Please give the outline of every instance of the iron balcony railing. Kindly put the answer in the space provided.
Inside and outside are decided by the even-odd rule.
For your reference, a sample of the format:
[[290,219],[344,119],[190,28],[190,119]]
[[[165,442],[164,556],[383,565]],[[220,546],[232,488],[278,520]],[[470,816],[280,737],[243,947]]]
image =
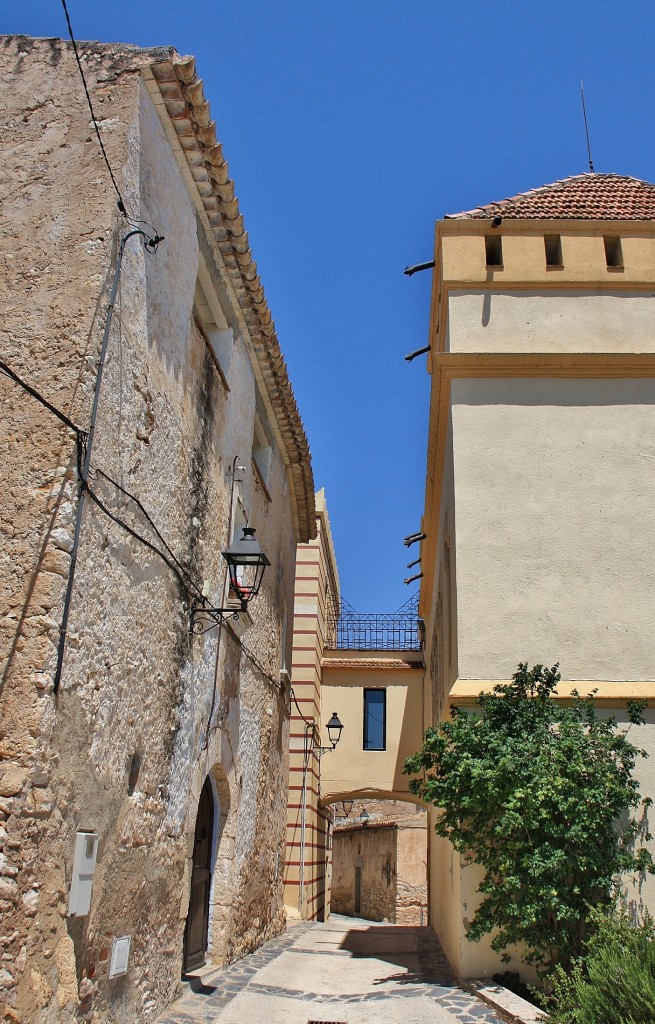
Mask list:
[[418,617],[418,593],[394,613],[359,613],[345,599],[341,598],[341,613],[338,619],[329,619],[327,645],[334,649],[367,650],[412,650],[421,648],[423,623]]

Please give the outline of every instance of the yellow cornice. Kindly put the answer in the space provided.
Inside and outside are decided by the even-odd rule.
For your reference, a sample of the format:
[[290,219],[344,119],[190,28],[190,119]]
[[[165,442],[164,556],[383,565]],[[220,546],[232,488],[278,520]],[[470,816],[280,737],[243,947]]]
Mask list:
[[649,352],[604,353],[594,352],[569,352],[463,353],[439,352],[432,355],[433,374],[437,373],[443,382],[459,377],[546,377],[597,378],[649,378],[655,376],[655,353]]
[[[514,235],[554,233],[585,236],[608,233],[649,237],[655,236],[655,220],[618,220],[568,219],[564,218],[552,219],[503,217],[500,225],[492,230]],[[482,235],[490,233],[494,216],[487,217],[442,219],[436,222],[437,235],[446,234]]]
[[[558,701],[572,701],[574,690],[583,697],[591,695],[595,690],[594,697],[595,701],[599,706],[612,707],[621,707],[629,700],[646,700],[649,706],[655,706],[655,680],[637,681],[630,680],[622,681],[561,680],[557,685],[556,694]],[[480,693],[491,693],[496,685],[509,683],[509,680],[457,679],[449,693],[449,704],[457,706],[474,706]]]

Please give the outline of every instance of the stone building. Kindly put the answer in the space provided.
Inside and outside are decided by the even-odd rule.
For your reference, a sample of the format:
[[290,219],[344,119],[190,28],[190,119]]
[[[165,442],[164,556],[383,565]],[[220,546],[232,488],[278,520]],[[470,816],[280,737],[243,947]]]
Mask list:
[[[151,1021],[174,996],[184,967],[237,958],[284,928],[283,880],[292,612],[296,545],[315,536],[313,481],[308,446],[220,144],[193,60],[170,50],[81,43],[80,57],[124,215],[99,148],[72,48],[60,40],[5,37],[0,40],[3,119],[0,247],[3,318],[0,341],[3,485],[1,494],[0,891],[3,960],[0,978],[8,1021],[43,1024],[85,1019],[96,1021]],[[259,593],[240,617],[200,635],[190,632],[194,609],[230,604],[222,555],[248,522],[270,561]],[[194,618],[198,630],[212,622]]]
[[[647,719],[636,740],[651,756],[637,763],[643,796],[655,796],[655,661],[651,624],[655,578],[655,550],[651,542],[655,485],[648,469],[655,457],[655,186],[628,176],[581,174],[518,196],[446,218],[437,223],[428,364],[432,379],[420,607],[426,626],[425,721],[447,717],[451,706],[473,705],[479,693],[509,679],[520,661],[561,666],[560,698],[597,690],[596,704],[625,723],[628,698],[648,700]],[[469,943],[465,930],[478,902],[479,868],[463,865],[447,841],[437,838],[429,826],[430,918],[456,971],[465,978],[498,970],[498,959],[485,942]],[[655,909],[655,884],[648,878],[632,894],[637,907]]]
[[410,926],[421,926],[427,923],[427,813],[421,806],[400,801],[367,800],[363,801],[342,801],[336,806],[337,816],[340,809],[348,814],[336,818],[333,837],[331,909],[336,913]]

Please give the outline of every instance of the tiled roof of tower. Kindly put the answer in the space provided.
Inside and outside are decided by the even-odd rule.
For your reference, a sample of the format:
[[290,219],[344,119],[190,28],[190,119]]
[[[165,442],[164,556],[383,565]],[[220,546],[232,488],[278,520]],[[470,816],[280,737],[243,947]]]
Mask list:
[[610,220],[633,221],[655,220],[655,185],[636,178],[614,174],[584,173],[461,213],[446,215],[446,219],[487,219],[499,215],[507,219],[533,219]]

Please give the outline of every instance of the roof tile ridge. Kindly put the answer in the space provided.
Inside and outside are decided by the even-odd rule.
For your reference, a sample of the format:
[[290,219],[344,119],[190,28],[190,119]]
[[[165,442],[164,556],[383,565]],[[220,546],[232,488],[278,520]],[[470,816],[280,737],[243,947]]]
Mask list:
[[444,219],[462,219],[488,210],[493,212],[499,207],[516,202],[523,199],[531,197],[537,194],[556,190],[568,183],[580,178],[589,178],[597,176],[595,172],[581,172],[580,174],[568,176],[550,183],[543,184],[500,200],[492,201],[467,211],[463,211],[456,214],[446,214]]
[[589,182],[605,180],[609,178],[620,181],[629,182],[655,190],[655,184],[631,175],[624,175],[614,172],[585,171],[548,183],[533,188],[474,208],[454,214],[446,214],[443,219],[450,220],[463,219],[478,217],[488,212],[490,216],[502,209],[516,204],[523,200],[532,198],[539,195],[544,195],[559,191],[569,184],[576,181],[585,180]]

